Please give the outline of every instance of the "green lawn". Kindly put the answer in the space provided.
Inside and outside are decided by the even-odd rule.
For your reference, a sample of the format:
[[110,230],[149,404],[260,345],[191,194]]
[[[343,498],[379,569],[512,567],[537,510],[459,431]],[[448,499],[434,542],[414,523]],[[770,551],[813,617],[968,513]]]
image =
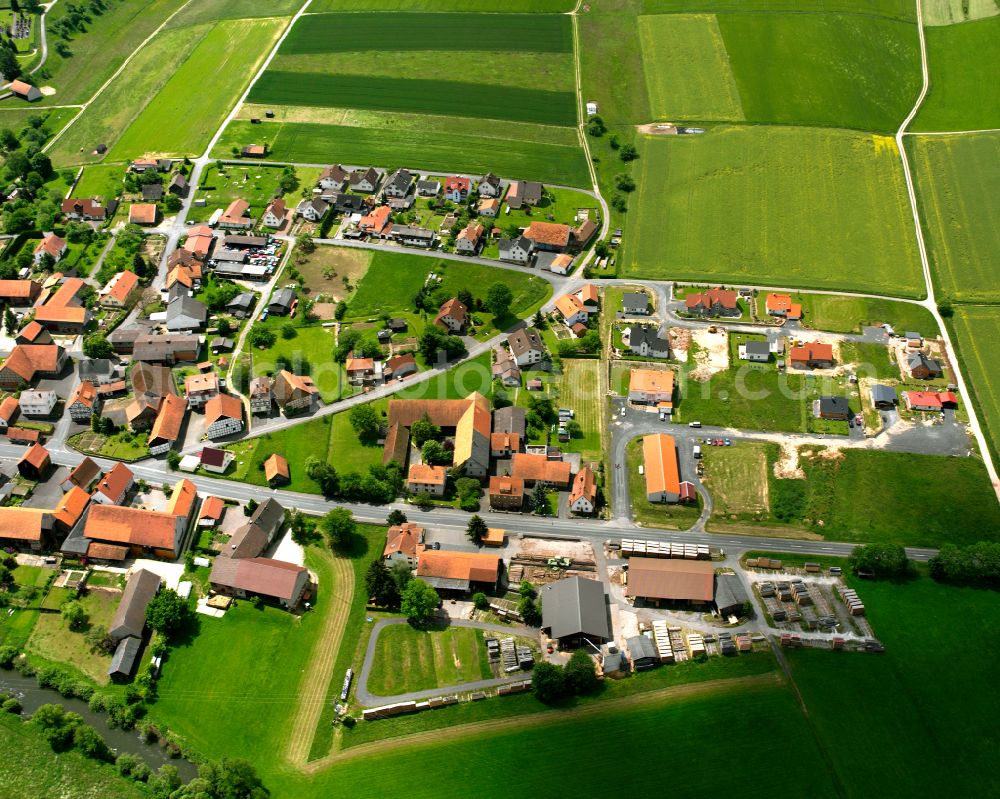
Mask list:
[[5,799],[35,799],[39,797],[60,797],[66,799],[139,799],[150,795],[141,785],[119,776],[114,766],[88,758],[74,750],[56,755],[37,727],[24,722],[20,717],[5,713],[0,716],[0,746],[5,754],[0,760],[0,783],[3,787]]
[[602,415],[607,414],[607,406],[600,389],[600,370],[605,367],[601,361],[585,359],[562,359],[562,373],[559,379],[559,394],[556,407],[566,407],[576,411],[574,419],[581,427],[582,436],[561,444],[566,451],[583,453],[583,460],[602,460],[604,453],[601,438]]
[[844,131],[771,127],[737,128],[720,127],[703,135],[679,137],[641,137],[637,173],[638,191],[632,196],[619,267],[624,275],[704,281],[769,283],[773,285],[851,289],[916,297],[923,292],[912,223],[894,140]]
[[927,29],[926,36],[931,83],[929,92],[911,128],[916,131],[954,131],[993,128],[1000,126],[1000,88],[995,81],[981,79],[985,71],[1000,60],[1000,16],[986,19]]
[[909,111],[920,89],[920,62],[917,31],[913,24],[865,14],[731,13],[718,15],[718,23],[746,120],[755,122],[811,125],[893,132]]
[[955,316],[949,321],[960,363],[972,396],[963,398],[973,403],[978,417],[985,428],[984,433],[996,464],[1000,453],[1000,381],[997,376],[990,343],[1000,340],[1000,309],[996,306],[958,306]]
[[[58,613],[44,613],[39,616],[27,645],[29,651],[51,661],[67,663],[78,669],[90,679],[102,685],[108,682],[107,672],[110,658],[100,652],[92,653],[84,638],[84,632],[71,631]],[[122,595],[104,591],[96,590],[85,593],[80,600],[88,616],[88,624],[92,627],[108,627]]]
[[[647,498],[646,491],[645,476],[639,474],[639,466],[643,464],[642,436],[629,443],[627,449],[627,463],[621,466],[627,471],[632,517],[635,522],[644,526],[681,530],[689,529],[701,515],[702,500],[699,494],[697,503],[691,505],[650,503]],[[626,510],[615,508],[616,513]],[[687,479],[682,473],[681,479]],[[615,479],[622,479],[619,474]]]
[[553,125],[573,125],[576,121],[576,102],[572,92],[535,89],[452,80],[431,80],[385,76],[333,75],[317,72],[302,73],[269,70],[255,83],[248,99],[253,103],[340,107],[475,117],[499,120],[507,119]]
[[[219,22],[207,33],[111,149],[108,156],[111,160],[128,160],[144,154],[196,155],[202,152],[228,112],[235,98],[239,97],[286,24],[285,19],[248,19]],[[209,92],[202,80],[205,75],[213,75]],[[174,123],[183,117],[187,122],[180,127]],[[202,84],[202,90],[192,92],[192,86]]]
[[[610,125],[633,125],[647,123],[653,119],[644,66],[644,49],[641,45],[638,15],[642,9],[642,0],[618,0],[614,2],[591,3],[592,10],[578,17],[580,40],[580,64],[583,93],[586,99],[598,102],[600,115]],[[607,151],[607,155],[601,157],[617,162],[614,152]],[[591,141],[592,149],[597,142]]]
[[491,353],[487,352],[473,359],[464,361],[441,374],[428,380],[409,386],[394,394],[395,399],[463,399],[473,392],[478,392],[490,399],[492,395]]
[[255,326],[271,327],[276,330],[277,338],[274,346],[266,350],[253,349],[255,375],[274,373],[277,369],[277,359],[282,356],[288,358],[292,364],[306,362],[310,365],[309,373],[319,390],[324,402],[329,403],[340,399],[342,395],[350,396],[354,391],[346,382],[346,374],[341,365],[332,360],[335,343],[334,330],[317,324],[295,327],[295,336],[287,340],[280,331],[289,322],[282,317],[275,317],[278,321],[271,325],[271,317],[264,323],[255,322]]
[[109,436],[87,432],[79,433],[71,437],[69,441],[70,446],[83,453],[103,457],[113,458],[125,461],[134,461],[148,456],[147,439],[147,433],[138,433],[133,436],[124,432]]
[[[810,721],[845,786],[845,796],[887,796],[994,795],[1000,792],[1000,778],[994,766],[998,747],[992,733],[1000,705],[990,679],[1000,648],[997,637],[981,635],[1000,621],[1000,596],[995,592],[942,586],[923,576],[906,584],[849,580],[859,592],[877,637],[885,643],[886,654],[877,656],[841,654],[805,649],[787,652],[793,676],[808,709]],[[956,767],[942,770],[939,764],[948,762]],[[847,686],[846,692],[831,690],[832,686]]]
[[[195,192],[195,199],[204,199],[207,204],[203,207],[191,206],[187,219],[196,222],[206,222],[217,209],[225,209],[233,199],[243,199],[250,203],[250,214],[258,219],[262,215],[268,203],[281,191],[279,182],[283,175],[283,167],[260,165],[244,165],[230,164],[225,166],[221,174],[215,164],[210,164],[202,173],[200,182]],[[299,167],[293,169],[301,188],[309,188],[315,183],[321,170],[317,168]],[[296,197],[288,196],[286,200],[291,206],[297,202]]]
[[[801,303],[803,308],[802,324],[805,328],[840,333],[860,333],[863,326],[889,324],[899,333],[911,330],[921,332],[926,338],[937,334],[936,323],[930,312],[924,307],[916,304],[885,299],[829,294],[793,293],[793,302]],[[765,301],[768,292],[761,291],[756,299],[758,316],[766,318]]]
[[83,173],[74,190],[74,196],[81,197],[98,197],[106,201],[115,197],[124,190],[123,184],[124,168],[121,164],[90,165],[83,169]]
[[840,346],[842,362],[856,364],[854,370],[859,378],[866,377],[900,380],[901,376],[898,362],[891,356],[887,347],[880,344],[853,342],[843,342]]
[[[551,296],[551,285],[541,278],[508,269],[496,268],[474,263],[458,263],[415,254],[376,251],[363,278],[348,301],[347,319],[364,319],[413,311],[412,300],[432,272],[441,278],[440,288],[442,295],[454,296],[462,288],[470,290],[476,299],[483,299],[489,287],[495,283],[501,283],[509,287],[514,295],[509,314],[520,319],[530,315]],[[497,332],[490,312],[476,310],[473,316],[479,320],[477,337],[489,336]]]
[[1000,214],[995,199],[1000,188],[1000,132],[961,136],[924,136],[908,137],[907,146],[912,159],[922,220],[937,291],[952,298],[975,302],[994,302],[1000,299],[1000,291],[995,253],[1000,249]]
[[676,15],[641,16],[638,22],[643,55],[646,66],[646,81],[653,118],[681,121],[687,119],[738,121],[743,119],[742,105],[716,15]]
[[388,697],[403,693],[448,686],[494,677],[486,656],[483,632],[474,629],[453,627],[442,630],[418,630],[406,624],[387,626],[378,635],[374,666],[367,685],[368,690],[375,695]]
[[807,398],[819,395],[819,381],[797,373],[779,373],[774,365],[758,365],[740,361],[737,367],[717,373],[703,383],[686,378],[687,369],[681,372],[682,378],[675,397],[674,421],[686,423],[695,420],[707,425],[717,425],[744,429],[792,432],[805,432],[807,428]]
[[282,44],[281,54],[318,53],[369,49],[363,44],[378,41],[379,47],[389,50],[436,50],[440,51],[477,49],[477,40],[489,39],[491,50],[529,52],[567,52],[572,49],[571,22],[565,15],[528,16],[508,13],[453,13],[443,17],[433,13],[401,12],[386,16],[379,14],[349,13],[312,14],[296,25]]
[[221,619],[197,616],[197,634],[189,642],[172,647],[158,683],[159,697],[153,708],[153,719],[174,729],[193,749],[209,756],[239,752],[255,760],[258,768],[266,772],[268,762],[274,767],[285,750],[297,690],[329,608],[330,594],[322,586],[331,584],[330,559],[307,552],[307,565],[320,576],[319,591],[314,610],[299,617],[274,607],[255,608],[248,602],[241,602]]
[[[262,464],[273,452],[282,455],[288,460],[291,474],[291,482],[286,488],[292,491],[320,493],[320,487],[305,475],[305,461],[311,455],[324,456],[342,472],[356,471],[364,472],[370,464],[382,464],[382,450],[381,446],[363,446],[359,441],[345,412],[306,421],[284,429],[241,441],[227,447],[237,455],[236,467],[226,478],[261,486],[266,484]],[[384,406],[383,401],[375,406],[381,410]]]
[[713,498],[713,517],[723,520],[735,515],[740,518],[766,518],[769,510],[768,491],[769,448],[775,446],[759,442],[740,441],[733,447],[703,447],[703,462],[706,470],[702,480]]
[[[807,479],[796,482],[804,492],[799,503],[790,504],[802,526],[830,540],[863,542],[882,541],[917,546],[936,547],[948,542],[963,545],[986,538],[995,539],[1000,528],[1000,511],[983,465],[978,459],[899,453],[874,450],[845,450],[840,458],[799,458]],[[778,483],[790,483],[771,477],[771,494],[782,488]]]
[[33,117],[42,117],[44,121],[44,128],[49,131],[50,136],[58,132],[79,110],[75,108],[59,108],[17,107],[0,104],[0,129],[9,129],[17,135],[27,124],[29,119]]
[[487,135],[431,131],[415,131],[409,128],[300,122],[268,123],[253,126],[249,121],[235,120],[227,128],[213,153],[218,157],[230,157],[231,148],[249,143],[268,143],[270,159],[306,163],[319,163],[329,160],[332,152],[344,163],[382,165],[388,167],[404,164],[414,169],[481,174],[491,170],[499,174],[530,177],[544,182],[586,187],[589,183],[586,162],[578,143],[552,144],[516,137],[521,128],[493,125],[493,131]]
[[[42,99],[40,103],[61,105],[85,102],[120,67],[123,62],[140,44],[150,34],[175,11],[185,4],[183,0],[112,0],[104,5],[107,10],[87,23],[85,32],[75,32],[67,44],[70,52],[64,57],[55,45],[59,38],[50,33],[48,56],[42,71],[44,79],[34,79],[41,85],[51,85],[57,93]],[[47,17],[47,28],[64,16],[73,4],[56,3]]]

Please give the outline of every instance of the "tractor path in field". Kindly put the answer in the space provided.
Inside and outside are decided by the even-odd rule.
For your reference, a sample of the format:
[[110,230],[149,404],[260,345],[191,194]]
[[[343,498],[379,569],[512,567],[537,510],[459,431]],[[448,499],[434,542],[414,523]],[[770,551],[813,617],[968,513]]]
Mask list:
[[563,710],[544,710],[512,717],[469,723],[366,743],[340,751],[308,763],[302,771],[307,774],[316,774],[342,761],[421,745],[434,745],[469,736],[490,734],[495,735],[528,726],[535,730],[541,725],[550,725],[618,712],[624,709],[639,706],[647,707],[684,701],[695,697],[722,692],[745,691],[785,685],[780,672],[775,671],[760,675],[713,680],[669,687],[604,701],[596,701],[580,707]]
[[347,558],[333,557],[329,601],[331,605],[324,625],[317,637],[317,641],[298,689],[296,706],[286,752],[286,759],[294,765],[301,766],[307,762],[333,674],[334,667],[349,616],[354,589],[354,568]]
[[[386,618],[378,621],[373,628],[368,643],[356,693],[356,700],[366,707],[410,701],[419,701],[433,697],[446,695],[460,691],[464,692],[485,689],[525,679],[526,675],[520,672],[510,677],[482,680],[389,696],[382,696],[370,693],[367,687],[369,678],[374,664],[379,634],[388,626],[404,624],[408,621],[402,618]],[[530,638],[535,638],[538,633],[536,629],[456,619],[450,619],[447,626],[477,629]]]
[[[938,308],[932,272],[929,260],[912,171],[906,151],[904,140],[909,126],[919,111],[930,89],[930,79],[926,41],[921,0],[915,0],[917,14],[916,19],[920,48],[922,83],[921,90],[911,110],[898,129],[895,136],[896,146],[901,160],[924,279],[927,297],[922,303],[932,314],[939,328],[948,361],[952,368],[954,380],[962,396],[967,397],[973,396],[965,379],[950,332]],[[968,425],[975,438],[995,492],[1000,500],[1000,482],[991,450],[974,404],[969,402],[965,404],[968,414]]]

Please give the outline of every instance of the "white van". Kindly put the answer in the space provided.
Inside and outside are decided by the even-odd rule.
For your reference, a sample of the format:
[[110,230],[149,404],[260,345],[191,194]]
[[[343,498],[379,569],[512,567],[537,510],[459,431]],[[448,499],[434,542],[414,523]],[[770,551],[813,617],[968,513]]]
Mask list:
[[687,424],[691,428],[701,428],[703,424],[699,421],[692,421]]

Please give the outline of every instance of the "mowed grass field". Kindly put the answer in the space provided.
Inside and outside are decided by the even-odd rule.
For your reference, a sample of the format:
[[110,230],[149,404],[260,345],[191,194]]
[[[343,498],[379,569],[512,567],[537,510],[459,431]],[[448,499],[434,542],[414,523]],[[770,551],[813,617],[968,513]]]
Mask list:
[[1000,212],[996,200],[1000,187],[1000,132],[958,136],[907,136],[907,147],[912,159],[919,205],[937,291],[955,299],[974,302],[1000,300],[1000,266],[996,257],[1000,249]]
[[961,305],[956,307],[955,315],[948,322],[954,336],[954,340],[962,370],[972,394],[971,398],[979,419],[985,426],[985,433],[996,464],[1000,454],[1000,379],[997,375],[994,343],[1000,340],[1000,306],[985,306]]
[[386,76],[334,75],[316,72],[303,73],[267,70],[254,86],[248,100],[260,104],[274,104],[342,107],[491,118],[556,125],[573,125],[576,120],[576,101],[572,92],[525,88],[455,80],[429,80]]
[[837,288],[920,298],[924,290],[900,162],[892,138],[836,130],[772,127],[733,128],[721,127],[702,135],[678,137],[639,137],[641,157],[634,173],[640,189],[632,196],[619,266],[623,276],[725,282],[745,282],[807,288]]
[[264,5],[256,0],[198,0],[188,4],[168,23],[167,27],[180,27],[224,19],[241,19],[255,17],[287,17],[295,13],[302,4],[301,0],[272,0]]
[[389,697],[404,693],[454,685],[494,677],[485,654],[484,636],[481,631],[462,627],[451,627],[441,630],[418,630],[405,623],[384,627],[379,634],[373,667],[366,689],[378,696]]
[[805,703],[811,723],[850,796],[994,796],[1000,793],[1000,775],[994,766],[999,756],[995,730],[1000,701],[991,681],[1000,651],[999,637],[983,634],[1000,623],[1000,593],[939,585],[925,576],[906,583],[849,579],[860,594],[877,637],[885,643],[886,653],[877,656],[851,655],[805,649],[787,652],[793,677]]
[[983,463],[978,458],[961,458],[867,450],[844,450],[841,457],[801,457],[799,463],[806,475],[806,495],[801,514],[810,529],[831,540],[865,542],[880,541],[916,546],[936,547],[946,543],[964,545],[984,539],[997,540],[1000,535],[1000,510]]
[[566,407],[575,411],[574,419],[581,427],[583,437],[570,440],[561,444],[566,451],[582,453],[584,460],[603,460],[603,450],[601,436],[601,424],[605,406],[604,398],[600,390],[600,369],[604,367],[601,361],[589,359],[563,359],[557,407]]
[[[285,19],[268,19],[225,20],[211,28],[197,46],[124,133],[107,156],[111,160],[128,160],[144,154],[193,155],[200,154],[273,45],[286,23]],[[185,120],[183,125],[176,124],[179,119]],[[208,81],[204,80],[206,75],[214,76]]]
[[914,25],[878,16],[845,14],[759,13],[728,13],[724,14],[663,14],[638,17],[651,110],[656,118],[675,120],[743,120],[765,123],[797,124],[893,131],[912,104],[919,87],[917,37]]
[[926,37],[931,83],[929,92],[910,129],[916,131],[953,131],[983,129],[1000,127],[1000,83],[986,77],[1000,61],[1000,16],[986,19],[926,29]]
[[392,166],[404,164],[412,168],[436,171],[481,174],[491,171],[505,175],[529,176],[542,182],[574,186],[589,186],[589,179],[585,157],[577,143],[554,144],[514,138],[515,130],[506,130],[504,125],[494,125],[490,135],[416,130],[409,127],[376,127],[300,122],[270,123],[253,125],[248,121],[235,120],[227,128],[214,153],[218,157],[230,157],[230,148],[250,141],[269,143],[269,156],[277,160],[308,163],[336,162]]
[[710,14],[641,16],[638,21],[650,108],[653,117],[660,119],[684,119],[738,121],[743,119],[743,112],[737,85],[729,65],[729,59],[716,16]]
[[923,20],[925,26],[948,25],[993,16],[1000,14],[1000,6],[993,0],[923,0]]

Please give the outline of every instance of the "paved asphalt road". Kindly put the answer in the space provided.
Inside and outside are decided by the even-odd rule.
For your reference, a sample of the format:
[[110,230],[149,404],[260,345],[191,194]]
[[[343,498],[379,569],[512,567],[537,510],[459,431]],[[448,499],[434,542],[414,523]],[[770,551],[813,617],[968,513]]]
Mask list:
[[[509,677],[482,680],[412,692],[386,697],[370,693],[367,688],[368,681],[375,658],[378,636],[385,627],[407,623],[405,619],[397,618],[386,618],[376,622],[370,635],[355,694],[357,701],[362,705],[369,707],[409,701],[418,701],[459,691],[465,692],[486,689],[523,680],[529,675],[519,672]],[[448,626],[462,627],[492,631],[507,636],[513,635],[536,639],[539,631],[533,628],[491,624],[462,620],[451,619]]]
[[[624,536],[656,540],[709,544],[733,553],[751,550],[839,556],[848,556],[856,544],[825,541],[810,541],[764,536],[748,536],[690,531],[670,531],[638,527],[630,522],[621,520],[605,521],[594,519],[555,519],[522,514],[480,512],[491,527],[503,528],[512,536],[520,534],[584,540],[599,543]],[[163,460],[147,460],[130,466],[136,477],[156,485],[186,477],[194,483],[200,493],[243,502],[274,497],[287,507],[319,516],[336,507],[348,508],[360,522],[383,523],[390,509],[401,509],[428,527],[464,529],[471,514],[456,510],[438,508],[422,511],[400,502],[384,506],[333,502],[316,495],[272,489],[229,480],[190,475],[170,471]],[[51,442],[47,447],[55,464],[74,466],[84,457],[59,442]],[[25,451],[24,447],[5,444],[0,446],[0,458],[18,460]],[[937,553],[935,549],[907,548],[908,556],[916,560],[926,560]],[[98,458],[93,458],[106,470],[116,462]]]

